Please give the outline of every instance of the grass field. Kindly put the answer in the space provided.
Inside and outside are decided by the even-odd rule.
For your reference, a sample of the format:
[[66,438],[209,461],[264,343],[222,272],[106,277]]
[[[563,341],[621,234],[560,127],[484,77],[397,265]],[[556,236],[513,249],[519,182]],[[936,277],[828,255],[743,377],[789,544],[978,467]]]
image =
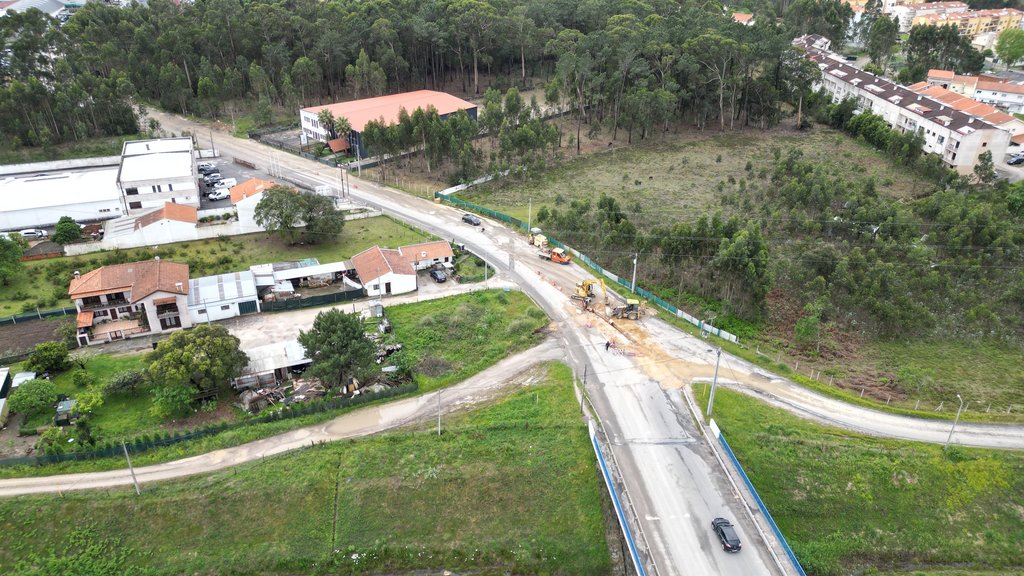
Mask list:
[[798,148],[808,158],[840,167],[845,174],[860,177],[868,175],[875,177],[878,190],[899,197],[908,197],[925,186],[914,175],[898,169],[881,154],[841,133],[817,126],[812,133],[797,133],[780,128],[769,132],[749,131],[723,134],[690,132],[568,162],[525,182],[509,180],[479,186],[458,194],[460,198],[501,211],[526,221],[528,217],[528,200],[533,199],[533,217],[543,205],[552,208],[575,199],[589,199],[595,203],[602,193],[615,197],[639,229],[678,221],[691,221],[720,207],[717,185],[729,178],[749,180],[763,169],[771,171],[774,148],[784,152],[790,148]]
[[538,343],[544,337],[538,332],[548,324],[548,317],[522,293],[491,290],[455,296],[433,301],[388,307],[387,314],[393,325],[396,339],[403,344],[415,371],[415,376],[421,391],[426,392],[463,380],[511,354]]
[[331,262],[350,257],[375,244],[392,247],[428,240],[432,237],[387,217],[375,217],[348,222],[337,241],[318,244],[290,246],[275,237],[263,233],[162,245],[154,249],[142,248],[111,252],[99,252],[81,256],[32,261],[25,263],[25,273],[15,279],[7,286],[0,286],[0,317],[38,308],[43,310],[72,305],[66,297],[69,280],[74,270],[85,272],[114,261],[115,256],[126,256],[128,261],[156,257],[190,264],[190,277],[196,277],[245,269],[254,264],[309,258],[317,258],[322,262]]
[[611,565],[604,535],[600,488],[591,450],[573,398],[571,371],[563,364],[544,366],[543,382],[486,408],[448,420],[441,438],[427,430],[396,433],[364,440],[324,445],[199,478],[145,486],[141,498],[128,489],[0,500],[0,530],[21,535],[0,549],[0,566],[5,574],[21,574],[15,563],[37,556],[31,566],[45,566],[43,559],[64,557],[66,546],[80,540],[72,549],[80,571],[93,562],[115,563],[110,573],[128,573],[133,566],[154,574],[313,574],[410,573],[417,569],[468,573],[607,574]]
[[[883,572],[941,574],[954,569],[963,575],[1006,574],[1024,570],[1024,454],[954,447],[944,452],[941,446],[871,438],[833,428],[813,424],[741,394],[721,389],[714,400],[717,422],[806,569],[818,576]],[[696,390],[706,397],[706,386]]]
[[104,156],[117,156],[121,154],[124,141],[142,139],[144,135],[126,135],[128,136],[93,138],[82,141],[42,147],[23,147],[16,150],[5,150],[0,153],[0,164],[16,164]]

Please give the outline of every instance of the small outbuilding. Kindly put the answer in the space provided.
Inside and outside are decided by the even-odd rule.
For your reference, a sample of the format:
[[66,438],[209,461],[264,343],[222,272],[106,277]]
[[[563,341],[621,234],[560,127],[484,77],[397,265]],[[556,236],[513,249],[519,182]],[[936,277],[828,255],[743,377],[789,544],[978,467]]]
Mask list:
[[352,257],[352,264],[368,296],[378,296],[388,294],[400,294],[415,291],[417,287],[416,271],[399,250],[383,249],[378,246],[374,246]]

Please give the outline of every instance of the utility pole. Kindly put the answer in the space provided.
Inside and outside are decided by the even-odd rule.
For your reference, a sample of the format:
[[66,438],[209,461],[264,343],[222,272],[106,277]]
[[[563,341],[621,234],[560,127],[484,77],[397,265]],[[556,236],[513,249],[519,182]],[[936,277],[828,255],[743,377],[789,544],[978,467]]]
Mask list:
[[956,395],[960,403],[956,415],[955,419],[946,442],[943,449],[948,448],[951,441],[963,407],[963,401],[959,393]]
[[631,287],[631,293],[635,293],[636,283],[637,266],[638,258],[638,253],[635,253],[633,261],[633,269]]
[[442,435],[441,434],[441,390],[438,390],[437,397],[438,416],[437,431],[438,436]]
[[213,152],[214,157],[218,156],[216,152],[215,143],[214,145],[213,131],[211,126],[210,131],[210,138],[211,148]]
[[132,466],[128,452],[124,441],[122,441],[122,446],[125,454],[129,469],[131,475],[133,480],[134,485],[137,495],[141,495],[140,488]]
[[714,397],[715,392],[717,384],[717,379],[719,370],[720,360],[722,350],[720,347],[717,351],[717,355],[716,364],[713,381],[710,392],[709,396],[709,400],[707,409],[706,414],[709,418],[711,416]]
[[528,198],[528,226],[527,233],[530,234],[532,233],[532,198]]

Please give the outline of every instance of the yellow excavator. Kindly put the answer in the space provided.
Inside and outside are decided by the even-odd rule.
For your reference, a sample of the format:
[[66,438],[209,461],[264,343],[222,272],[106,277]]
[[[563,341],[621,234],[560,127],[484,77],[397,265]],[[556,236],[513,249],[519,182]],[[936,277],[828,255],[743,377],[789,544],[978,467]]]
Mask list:
[[595,286],[600,285],[604,291],[606,301],[607,299],[607,292],[603,280],[585,280],[575,285],[575,292],[571,295],[571,299],[583,301],[585,305],[589,305],[595,295]]
[[646,303],[635,299],[627,299],[626,304],[621,306],[612,307],[610,315],[614,318],[621,319],[639,320],[646,313]]
[[591,305],[596,293],[596,286],[600,286],[604,296],[606,318],[638,320],[643,317],[646,312],[646,302],[642,302],[636,299],[628,299],[624,305],[616,306],[608,306],[609,300],[606,286],[603,280],[585,280],[575,285],[575,292],[571,295],[572,299],[580,301],[583,308],[602,315]]

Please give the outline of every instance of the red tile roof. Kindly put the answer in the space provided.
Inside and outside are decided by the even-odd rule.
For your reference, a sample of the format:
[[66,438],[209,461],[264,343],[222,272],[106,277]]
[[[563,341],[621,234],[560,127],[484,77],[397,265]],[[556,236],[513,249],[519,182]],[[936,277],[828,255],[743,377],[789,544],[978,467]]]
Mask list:
[[732,19],[736,22],[745,24],[753,18],[753,14],[749,13],[735,12],[732,15]]
[[438,241],[428,242],[400,247],[399,251],[410,263],[428,260],[441,259],[446,257],[451,258],[455,258],[449,242],[442,240]]
[[94,313],[93,311],[84,311],[79,313],[78,314],[76,320],[76,328],[87,328],[93,325]]
[[400,250],[382,249],[376,245],[352,257],[352,264],[360,279],[364,284],[372,281],[388,273],[393,273],[413,276],[415,272],[407,259],[402,257]]
[[327,144],[330,149],[333,153],[336,153],[347,150],[351,147],[350,146],[347,138],[343,137],[334,139],[328,141]]
[[268,181],[256,178],[252,178],[236,185],[230,188],[231,200],[233,204],[254,195],[262,192],[276,185],[274,181]]
[[198,220],[197,215],[197,210],[195,207],[167,202],[162,208],[154,210],[138,217],[135,221],[134,229],[138,230],[164,219],[174,220],[187,223],[196,224]]
[[188,294],[189,284],[188,280],[189,268],[187,264],[178,263],[155,259],[145,261],[106,266],[90,271],[71,281],[68,293],[72,299],[76,299],[117,292],[130,291],[132,304],[155,292],[160,291],[176,294]]
[[383,119],[385,124],[398,123],[400,109],[404,108],[410,115],[418,108],[426,109],[432,105],[440,115],[450,114],[462,109],[466,110],[475,109],[476,105],[446,93],[426,90],[409,92],[306,108],[302,110],[316,115],[323,109],[329,109],[335,118],[346,117],[354,132],[362,132],[368,122]]

